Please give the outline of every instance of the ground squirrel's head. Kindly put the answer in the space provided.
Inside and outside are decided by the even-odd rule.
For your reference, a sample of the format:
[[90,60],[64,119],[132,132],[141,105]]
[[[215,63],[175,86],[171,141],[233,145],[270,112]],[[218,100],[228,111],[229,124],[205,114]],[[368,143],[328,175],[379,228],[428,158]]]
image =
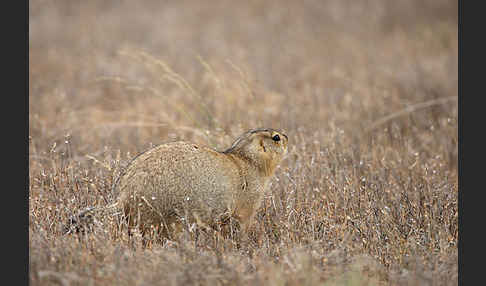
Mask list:
[[235,154],[250,160],[256,164],[266,176],[272,175],[276,167],[284,158],[287,153],[288,143],[288,136],[281,131],[269,128],[261,128],[247,131],[236,139],[230,148],[223,152],[227,154]]

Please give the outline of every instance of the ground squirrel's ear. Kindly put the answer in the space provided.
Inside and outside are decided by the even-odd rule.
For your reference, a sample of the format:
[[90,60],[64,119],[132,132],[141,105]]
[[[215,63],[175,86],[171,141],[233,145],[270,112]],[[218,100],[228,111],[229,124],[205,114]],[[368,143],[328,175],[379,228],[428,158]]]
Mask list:
[[266,152],[266,149],[264,145],[264,140],[262,137],[259,141],[260,145],[262,148],[263,152]]

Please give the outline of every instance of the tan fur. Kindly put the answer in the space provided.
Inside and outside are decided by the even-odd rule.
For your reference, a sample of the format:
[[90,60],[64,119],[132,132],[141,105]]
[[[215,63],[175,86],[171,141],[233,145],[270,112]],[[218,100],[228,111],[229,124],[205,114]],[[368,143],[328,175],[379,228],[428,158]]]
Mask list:
[[[237,220],[246,229],[260,205],[265,191],[277,166],[287,154],[288,137],[281,132],[273,129],[255,129],[247,132],[238,137],[230,148],[222,152],[215,151],[207,147],[185,142],[176,142],[159,145],[141,154],[132,160],[115,184],[114,189],[119,195],[114,205],[126,215],[130,227],[138,227],[144,232],[149,228],[155,226],[170,231],[182,221],[199,222],[206,225],[213,225],[226,218],[231,217]],[[272,139],[277,134],[281,140],[277,141]]]

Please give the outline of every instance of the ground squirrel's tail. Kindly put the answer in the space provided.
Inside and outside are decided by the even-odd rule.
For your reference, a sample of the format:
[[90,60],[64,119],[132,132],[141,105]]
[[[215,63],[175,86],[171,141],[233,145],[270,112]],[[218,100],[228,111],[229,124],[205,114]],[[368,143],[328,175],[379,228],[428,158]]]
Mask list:
[[83,233],[90,232],[93,226],[97,221],[95,218],[95,214],[103,211],[115,210],[119,204],[115,203],[104,207],[99,208],[91,207],[86,208],[80,212],[76,215],[71,216],[66,224],[64,224],[61,230],[62,234],[65,235],[75,233]]

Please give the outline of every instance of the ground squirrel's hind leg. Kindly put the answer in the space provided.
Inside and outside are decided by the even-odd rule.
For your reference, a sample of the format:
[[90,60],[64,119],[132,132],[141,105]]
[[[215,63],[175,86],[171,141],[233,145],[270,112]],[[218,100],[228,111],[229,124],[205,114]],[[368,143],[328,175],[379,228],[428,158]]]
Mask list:
[[113,211],[117,209],[118,203],[114,203],[105,207],[98,208],[94,207],[88,207],[84,209],[76,215],[71,216],[68,220],[67,223],[62,226],[61,231],[62,235],[65,235],[75,233],[85,233],[93,231],[93,225],[98,222],[95,217],[95,214],[102,211],[104,212],[109,211]]
[[74,233],[85,233],[91,231],[92,225],[95,223],[93,213],[95,209],[94,207],[88,207],[82,211],[77,215],[72,216],[69,218],[67,223],[63,225],[61,231],[63,235]]

